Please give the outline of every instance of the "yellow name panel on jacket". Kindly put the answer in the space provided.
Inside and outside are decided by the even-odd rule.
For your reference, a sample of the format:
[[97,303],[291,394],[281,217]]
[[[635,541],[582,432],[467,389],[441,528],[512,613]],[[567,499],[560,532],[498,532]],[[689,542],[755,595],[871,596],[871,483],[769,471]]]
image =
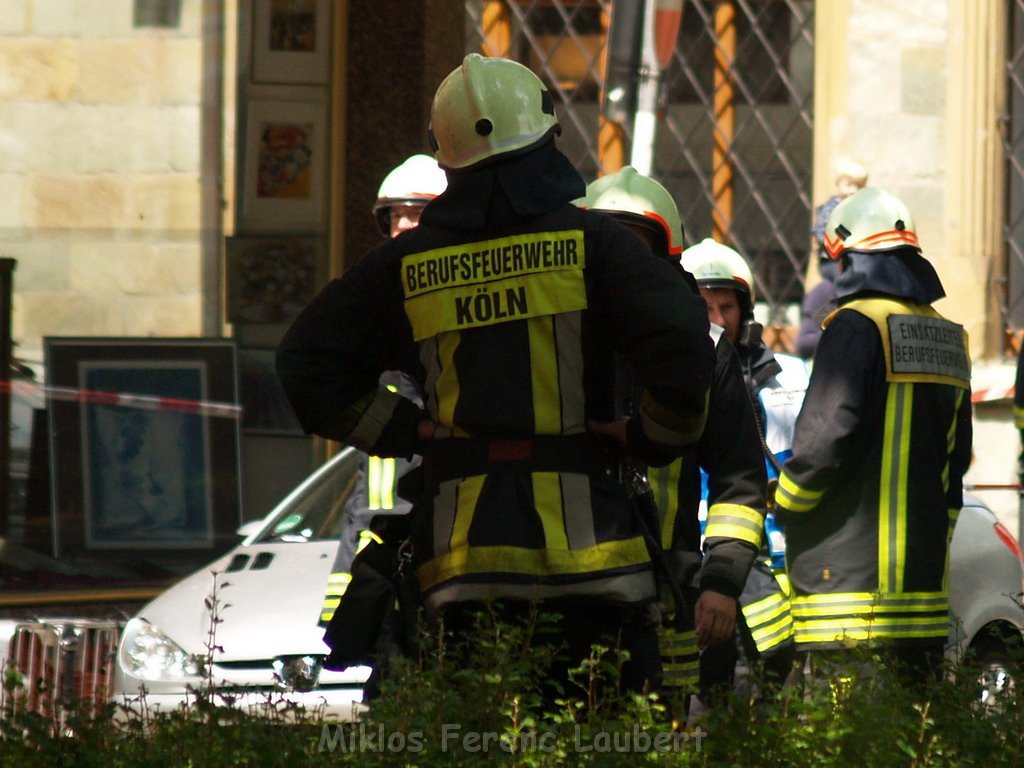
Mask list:
[[576,311],[586,308],[587,301],[583,275],[585,260],[582,230],[525,234],[437,249],[411,255],[403,259],[402,280],[406,309],[416,342],[443,333],[504,322]]
[[964,327],[940,316],[931,306],[911,304],[893,300],[874,298],[851,301],[824,320],[823,326],[827,326],[838,312],[848,309],[855,310],[872,320],[879,329],[886,361],[887,380],[895,382],[914,382],[947,384],[961,388],[970,388],[971,366],[968,350],[968,336]]

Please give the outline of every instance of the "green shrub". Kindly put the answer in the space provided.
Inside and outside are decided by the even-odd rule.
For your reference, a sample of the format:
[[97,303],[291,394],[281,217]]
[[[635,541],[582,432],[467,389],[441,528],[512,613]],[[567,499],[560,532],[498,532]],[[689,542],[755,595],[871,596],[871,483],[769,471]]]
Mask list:
[[551,651],[538,641],[550,629],[544,615],[526,626],[512,626],[484,615],[471,643],[460,644],[443,634],[425,634],[421,659],[396,659],[371,708],[360,723],[338,724],[269,696],[261,711],[214,704],[211,696],[199,696],[188,706],[167,714],[131,714],[113,703],[100,713],[69,711],[65,728],[56,733],[50,720],[31,713],[8,712],[0,722],[0,768],[195,766],[199,767],[412,766],[419,768],[496,765],[536,768],[563,766],[796,766],[807,768],[850,766],[936,768],[1024,765],[1024,712],[1016,690],[1007,691],[995,707],[980,704],[975,673],[966,667],[944,679],[911,686],[887,673],[869,651],[854,655],[849,668],[800,688],[782,688],[758,697],[756,679],[686,724],[672,724],[664,707],[653,697],[616,694],[614,685],[623,656],[598,648],[573,674],[575,689],[546,697],[540,671],[546,668]]

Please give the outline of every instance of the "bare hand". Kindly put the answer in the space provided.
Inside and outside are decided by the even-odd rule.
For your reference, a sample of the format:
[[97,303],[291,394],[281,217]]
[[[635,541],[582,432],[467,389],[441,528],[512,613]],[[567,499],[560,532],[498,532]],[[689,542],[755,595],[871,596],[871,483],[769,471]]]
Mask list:
[[735,599],[714,591],[708,590],[701,594],[695,606],[695,618],[696,638],[698,647],[702,649],[721,642],[732,637],[735,630],[737,603]]
[[421,441],[429,441],[433,439],[438,426],[437,422],[427,419],[422,419],[417,426],[417,432],[418,436]]
[[587,420],[586,425],[588,430],[593,433],[606,436],[615,440],[620,446],[625,447],[627,442],[627,429],[628,417],[622,416],[613,421],[607,422],[592,420]]

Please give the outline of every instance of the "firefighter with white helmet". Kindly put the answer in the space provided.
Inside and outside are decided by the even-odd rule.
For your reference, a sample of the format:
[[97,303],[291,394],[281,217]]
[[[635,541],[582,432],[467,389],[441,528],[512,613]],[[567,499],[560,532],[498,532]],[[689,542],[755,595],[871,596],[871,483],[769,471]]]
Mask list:
[[[624,450],[646,464],[663,465],[684,454],[701,435],[714,360],[705,309],[672,266],[655,257],[615,221],[570,204],[585,192],[584,181],[554,143],[558,128],[552,96],[538,77],[517,62],[471,54],[440,84],[434,99],[429,130],[437,161],[448,174],[448,189],[425,207],[418,227],[374,249],[322,292],[291,326],[278,349],[278,372],[304,430],[381,455],[423,454],[422,481],[411,513],[413,561],[426,613],[457,633],[472,631],[474,610],[489,602],[516,620],[528,616],[536,606],[561,617],[551,641],[565,647],[548,674],[562,685],[571,685],[567,671],[589,656],[593,643],[628,648],[621,684],[638,692],[659,684],[653,564],[626,490],[609,470]],[[633,418],[616,421],[612,355],[623,353],[643,388],[641,406]],[[393,368],[410,374],[424,390],[423,409],[377,385],[379,374]]]
[[[684,251],[681,258],[682,265],[692,272],[707,303],[711,321],[722,325],[728,338],[736,345],[762,442],[761,447],[769,478],[776,478],[790,453],[796,421],[808,383],[807,364],[794,356],[774,353],[762,341],[760,324],[754,320],[755,286],[751,271],[745,259],[734,249],[709,238]],[[770,513],[765,520],[764,550],[752,568],[740,599],[744,620],[741,640],[748,660],[760,666],[765,674],[780,681],[789,673],[793,647],[788,598],[789,587],[784,572],[784,538]],[[732,643],[724,643],[705,651],[701,660],[702,689],[727,685],[731,682],[738,651]]]
[[[681,459],[665,467],[649,469],[647,475],[657,504],[660,527],[656,534],[673,568],[672,576],[690,598],[687,606],[673,606],[675,611],[687,611],[681,622],[666,621],[659,635],[666,692],[674,699],[697,692],[699,649],[733,638],[738,599],[761,543],[767,481],[756,424],[736,352],[720,326],[712,325],[712,337],[716,344],[716,368],[710,392],[707,423],[694,456]],[[655,180],[628,166],[591,182],[581,205],[610,215],[648,242],[652,252],[678,266],[684,238],[677,206],[668,191]],[[702,491],[701,469],[706,473],[708,496],[707,534],[703,541],[698,513]],[[708,614],[720,620],[708,622]]]
[[390,171],[381,183],[373,208],[373,212],[382,234],[386,237],[392,237],[416,226],[424,206],[444,191],[447,185],[447,177],[434,158],[424,154],[414,154]]
[[788,569],[793,589],[794,634],[798,650],[812,652],[812,661],[823,661],[820,652],[846,652],[860,640],[882,645],[895,667],[918,681],[939,669],[948,628],[948,545],[962,501],[962,477],[969,464],[972,440],[969,351],[965,329],[941,316],[930,304],[946,295],[935,270],[923,256],[913,218],[905,203],[883,189],[866,187],[840,203],[829,218],[824,246],[841,267],[836,283],[839,308],[826,320],[805,402],[797,425],[792,454],[779,479],[775,500],[786,527]]

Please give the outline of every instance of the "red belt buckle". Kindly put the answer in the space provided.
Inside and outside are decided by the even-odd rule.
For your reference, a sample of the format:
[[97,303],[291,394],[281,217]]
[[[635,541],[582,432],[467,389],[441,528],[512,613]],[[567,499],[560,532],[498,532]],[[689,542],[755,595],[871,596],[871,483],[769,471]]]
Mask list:
[[528,439],[521,440],[493,440],[488,443],[487,457],[489,462],[524,461],[533,458],[533,441]]

